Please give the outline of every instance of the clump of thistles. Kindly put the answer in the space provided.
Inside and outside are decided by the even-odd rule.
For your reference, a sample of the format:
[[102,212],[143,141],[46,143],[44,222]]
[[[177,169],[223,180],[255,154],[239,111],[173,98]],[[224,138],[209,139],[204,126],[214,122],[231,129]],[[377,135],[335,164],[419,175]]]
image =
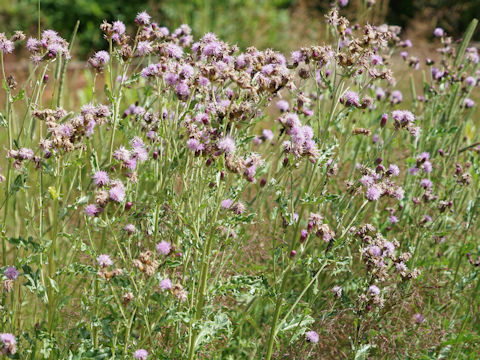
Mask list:
[[371,302],[381,307],[384,305],[384,299],[381,295],[381,290],[377,285],[392,277],[392,274],[397,274],[403,279],[414,279],[418,277],[419,273],[418,269],[411,270],[407,267],[407,263],[411,258],[411,254],[407,252],[397,255],[396,252],[400,245],[397,240],[390,241],[384,238],[382,234],[376,230],[376,228],[370,224],[366,224],[356,229],[350,229],[361,242],[360,252],[362,261],[365,265],[370,277],[370,285],[366,294],[361,295],[360,300],[367,303]]
[[282,145],[285,154],[292,154],[295,158],[308,157],[314,163],[319,156],[319,151],[316,143],[314,139],[314,131],[309,125],[302,125],[297,114],[293,113],[284,113],[279,119],[279,120],[287,134],[290,135],[291,140],[284,141]]

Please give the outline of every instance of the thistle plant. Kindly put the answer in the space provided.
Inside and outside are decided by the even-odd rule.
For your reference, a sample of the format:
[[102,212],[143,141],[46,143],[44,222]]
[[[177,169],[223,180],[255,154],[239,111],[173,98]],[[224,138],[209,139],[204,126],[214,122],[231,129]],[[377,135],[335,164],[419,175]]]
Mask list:
[[[328,43],[297,49],[287,56],[273,49],[239,48],[210,33],[194,35],[187,24],[170,30],[156,23],[147,12],[139,12],[133,24],[107,20],[99,25],[108,49],[95,51],[80,74],[87,84],[75,93],[68,76],[75,31],[69,43],[52,29],[28,38],[21,32],[0,36],[0,49],[5,107],[1,115],[4,152],[2,171],[2,279],[0,352],[10,358],[33,359],[282,359],[471,357],[478,351],[478,263],[479,157],[475,99],[480,81],[478,50],[468,44],[478,22],[474,19],[461,42],[457,43],[442,29],[432,30],[440,47],[435,59],[420,59],[405,51],[413,45],[395,25],[350,24],[335,5],[326,16]],[[29,75],[20,86],[5,66],[5,58],[23,46],[30,55]],[[411,76],[396,79],[392,63],[400,63]]]

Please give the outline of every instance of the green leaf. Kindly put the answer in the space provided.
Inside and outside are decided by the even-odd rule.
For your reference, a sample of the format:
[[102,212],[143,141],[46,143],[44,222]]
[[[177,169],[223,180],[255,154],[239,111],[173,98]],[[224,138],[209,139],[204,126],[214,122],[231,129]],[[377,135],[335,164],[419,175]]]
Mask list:
[[356,352],[354,360],[366,360],[368,357],[369,352],[372,345],[368,344],[364,344],[366,345],[362,345]]

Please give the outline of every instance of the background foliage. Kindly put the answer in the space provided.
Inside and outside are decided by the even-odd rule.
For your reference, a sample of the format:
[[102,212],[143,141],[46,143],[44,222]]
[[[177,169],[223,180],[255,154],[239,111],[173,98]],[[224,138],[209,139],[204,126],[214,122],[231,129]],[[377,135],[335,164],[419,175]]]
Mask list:
[[[156,1],[134,0],[76,0],[41,0],[42,28],[54,28],[65,37],[69,37],[77,20],[80,20],[77,51],[82,58],[91,55],[94,49],[105,47],[98,29],[98,24],[105,20],[121,20],[127,23],[132,23],[136,13],[141,10],[147,10],[161,25],[174,28],[185,22],[191,26],[195,35],[202,35],[207,32],[214,32],[226,41],[237,44],[242,48],[252,45],[262,48],[273,47],[282,51],[288,51],[296,47],[299,41],[304,43],[308,31],[319,32],[318,24],[323,23],[323,15],[331,2],[327,0],[195,0],[189,1],[167,0]],[[475,14],[480,14],[480,1],[476,0],[403,0],[379,2],[376,22],[387,21],[391,24],[397,24],[408,28],[413,23],[428,20],[430,26],[440,26],[446,29],[449,34],[458,37],[463,33]],[[13,2],[0,1],[0,19],[3,25],[2,31],[13,31],[20,28],[36,31],[38,22],[38,0],[18,0]],[[349,0],[350,15],[355,15],[363,0]],[[472,38],[479,41],[480,35],[478,29]],[[298,11],[303,9],[302,16]]]

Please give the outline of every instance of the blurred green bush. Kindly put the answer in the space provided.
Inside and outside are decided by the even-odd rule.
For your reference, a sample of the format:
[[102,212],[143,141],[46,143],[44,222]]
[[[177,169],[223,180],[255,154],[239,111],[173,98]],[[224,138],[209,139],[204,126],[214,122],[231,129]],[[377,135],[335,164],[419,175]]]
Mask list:
[[[200,36],[207,32],[215,32],[223,39],[231,43],[236,43],[242,48],[252,45],[262,48],[273,47],[282,51],[289,51],[298,39],[302,39],[305,34],[293,34],[295,26],[294,22],[306,22],[305,26],[315,29],[323,19],[323,13],[327,11],[332,0],[101,0],[41,0],[41,28],[52,28],[60,32],[63,37],[69,38],[77,20],[81,21],[75,50],[80,57],[88,57],[94,50],[105,48],[98,26],[105,19],[110,21],[118,19],[124,21],[127,25],[132,24],[137,12],[147,10],[159,24],[173,29],[183,23],[189,24],[193,29],[195,35]],[[473,17],[480,17],[480,0],[389,0],[376,0],[388,6],[386,16],[389,23],[407,26],[411,20],[427,17],[433,26],[442,26],[453,36],[460,36]],[[35,35],[38,28],[38,0],[0,0],[0,21],[2,21],[2,31],[10,32],[19,28]],[[302,6],[313,11],[300,19],[295,17],[295,9]],[[477,31],[473,39],[480,39],[480,31]],[[364,0],[350,0],[350,3],[359,3]]]
[[[197,0],[189,1],[167,0],[156,1],[134,0],[41,0],[40,8],[41,16],[41,27],[56,29],[64,38],[69,38],[77,20],[81,20],[77,38],[76,51],[82,57],[86,57],[97,49],[104,48],[106,44],[102,39],[99,25],[104,20],[122,20],[128,25],[132,24],[137,12],[147,10],[158,23],[172,29],[183,23],[189,24],[198,37],[207,32],[215,32],[223,39],[243,47],[253,44],[262,47],[281,45],[288,35],[288,9],[292,4],[290,0]],[[0,16],[3,26],[1,31],[10,32],[17,29],[21,29],[35,35],[38,30],[38,0],[19,0],[12,2],[0,0]]]

